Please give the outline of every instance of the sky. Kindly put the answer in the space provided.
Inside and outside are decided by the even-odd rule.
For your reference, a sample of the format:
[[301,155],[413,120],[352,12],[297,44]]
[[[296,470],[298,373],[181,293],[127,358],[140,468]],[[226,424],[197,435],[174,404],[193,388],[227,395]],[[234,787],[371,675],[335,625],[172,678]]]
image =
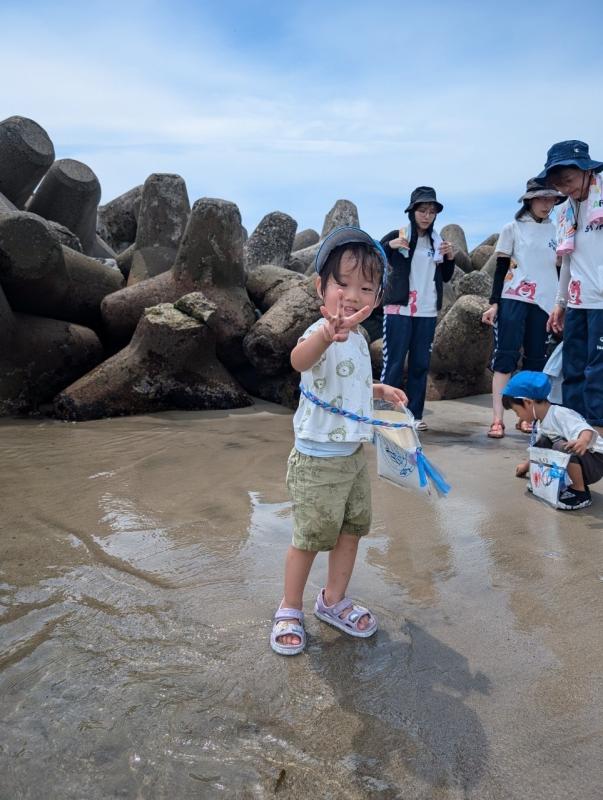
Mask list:
[[143,182],[151,172],[179,173],[186,181],[191,203],[200,197],[220,197],[237,203],[248,232],[270,211],[288,212],[303,228],[321,229],[325,215],[339,197],[351,200],[358,206],[361,225],[377,238],[406,222],[403,212],[413,187],[433,185],[444,208],[436,224],[460,223],[472,248],[511,220],[527,179],[542,170],[550,144],[567,138],[587,141],[593,158],[603,160],[603,92],[601,88],[601,3],[468,1],[412,3],[383,0],[169,0],[63,2],[0,0],[0,119],[16,115],[32,118],[48,132],[59,158],[75,158],[92,168],[101,182],[103,203]]

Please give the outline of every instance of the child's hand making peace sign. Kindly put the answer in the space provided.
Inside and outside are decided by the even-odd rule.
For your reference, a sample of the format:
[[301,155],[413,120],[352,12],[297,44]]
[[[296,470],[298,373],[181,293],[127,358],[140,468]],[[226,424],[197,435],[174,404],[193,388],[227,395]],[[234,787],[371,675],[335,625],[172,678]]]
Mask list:
[[358,324],[364,321],[370,314],[372,310],[371,305],[366,305],[354,314],[347,316],[344,315],[343,292],[340,288],[337,297],[337,308],[335,314],[331,314],[324,305],[319,308],[326,321],[322,328],[324,338],[330,344],[333,342],[342,342],[347,340],[349,335],[350,330],[355,330]]

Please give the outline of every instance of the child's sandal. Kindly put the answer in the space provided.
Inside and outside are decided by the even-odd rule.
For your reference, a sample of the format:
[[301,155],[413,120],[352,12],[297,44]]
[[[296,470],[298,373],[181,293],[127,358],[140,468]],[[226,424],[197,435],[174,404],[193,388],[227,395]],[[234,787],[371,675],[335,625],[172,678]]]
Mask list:
[[504,438],[505,434],[505,426],[501,420],[495,420],[490,426],[487,435],[490,438],[496,439],[500,439]]
[[[377,630],[377,620],[369,609],[360,606],[347,597],[331,606],[326,605],[324,594],[324,589],[321,589],[317,598],[314,610],[315,615],[322,621],[354,637],[367,638],[373,635]],[[359,628],[358,623],[365,616],[369,616],[369,625],[363,629]],[[339,616],[348,609],[352,609],[343,617]]]
[[532,432],[532,423],[527,421],[523,420],[518,422],[515,426],[516,429],[522,433],[530,435]]
[[[298,609],[284,608],[279,608],[274,615],[274,621],[271,633],[270,642],[272,649],[280,655],[291,656],[299,654],[305,649],[306,643],[306,633],[303,626],[304,616],[304,612]],[[284,644],[278,641],[278,640],[287,635],[294,635],[299,637],[301,643],[295,644]]]

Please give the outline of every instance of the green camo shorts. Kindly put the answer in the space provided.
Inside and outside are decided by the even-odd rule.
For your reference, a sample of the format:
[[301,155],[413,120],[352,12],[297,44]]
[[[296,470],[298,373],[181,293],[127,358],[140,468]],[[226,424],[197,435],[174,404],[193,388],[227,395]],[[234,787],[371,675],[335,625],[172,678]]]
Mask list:
[[293,500],[294,527],[292,545],[298,549],[313,551],[328,551],[333,549],[341,532],[361,536],[369,532],[371,521],[371,488],[365,454],[361,445],[353,455],[338,457],[320,457],[304,455],[294,448],[289,456],[287,472],[287,485]]

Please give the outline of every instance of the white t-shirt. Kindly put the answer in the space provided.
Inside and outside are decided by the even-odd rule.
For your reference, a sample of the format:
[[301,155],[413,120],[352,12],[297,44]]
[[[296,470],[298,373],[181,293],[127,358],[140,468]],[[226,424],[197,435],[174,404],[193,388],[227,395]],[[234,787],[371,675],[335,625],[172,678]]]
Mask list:
[[586,202],[582,202],[578,211],[578,223],[574,241],[574,251],[570,254],[564,256],[560,278],[559,295],[562,299],[567,299],[568,307],[588,309],[603,308],[603,224],[586,224]]
[[434,259],[435,253],[428,236],[418,237],[416,247],[412,257],[409,282],[409,300],[406,306],[400,305],[398,313],[405,316],[430,317],[437,317],[437,294],[435,282],[435,276],[436,264]]
[[540,223],[536,222],[530,215],[526,214],[518,220],[509,223],[503,227],[495,248],[495,252],[512,257],[512,266],[505,278],[501,298],[516,300],[537,305],[549,314],[554,307],[557,290],[558,279],[556,267],[556,233],[554,224],[548,219]]
[[589,450],[603,454],[603,439],[586,421],[578,412],[562,406],[552,405],[538,427],[538,433],[554,440],[560,438],[570,441],[577,439],[584,430],[592,431],[594,435],[589,446]]
[[[317,363],[310,369],[301,374],[301,384],[317,397],[335,407],[342,408],[362,416],[371,416],[373,408],[373,386],[371,362],[368,346],[363,334],[351,331],[346,342],[335,342],[330,345]],[[335,414],[316,405],[302,394],[293,421],[296,438],[321,442],[371,442],[373,438],[373,426]],[[319,320],[308,328],[298,341],[303,340],[324,324],[324,320]]]

